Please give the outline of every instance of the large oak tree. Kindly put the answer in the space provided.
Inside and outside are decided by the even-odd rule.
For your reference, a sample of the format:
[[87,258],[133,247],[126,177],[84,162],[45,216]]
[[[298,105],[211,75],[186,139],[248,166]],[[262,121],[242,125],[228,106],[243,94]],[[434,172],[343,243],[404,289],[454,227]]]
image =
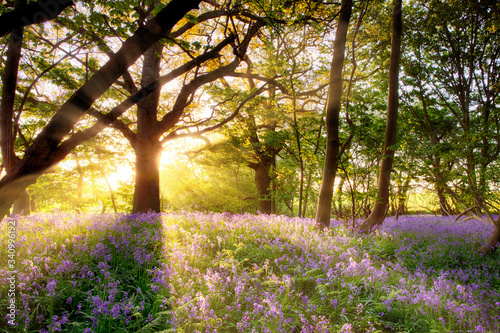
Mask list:
[[[124,42],[122,46],[105,65],[100,68],[85,84],[72,95],[69,99],[56,113],[27,150],[22,160],[17,163],[0,182],[0,217],[5,217],[13,203],[27,186],[33,183],[39,175],[64,158],[76,144],[83,142],[97,133],[116,119],[117,115],[125,110],[115,108],[98,122],[94,127],[85,133],[81,132],[63,141],[80,119],[92,105],[129,67],[155,43],[166,36],[176,23],[183,18],[185,14],[199,5],[200,1],[196,0],[187,1],[173,0],[152,19],[138,28],[134,34]],[[150,85],[124,102],[130,107],[159,86],[157,80],[155,85]]]

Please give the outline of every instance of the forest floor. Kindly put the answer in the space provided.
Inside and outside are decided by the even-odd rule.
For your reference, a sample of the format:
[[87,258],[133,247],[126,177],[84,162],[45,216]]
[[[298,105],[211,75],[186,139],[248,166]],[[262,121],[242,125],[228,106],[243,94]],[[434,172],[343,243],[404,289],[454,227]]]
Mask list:
[[479,255],[478,249],[488,238],[493,229],[487,222],[475,219],[459,219],[424,216],[410,216],[386,220],[383,226],[370,235],[360,234],[335,221],[325,232],[316,230],[312,220],[280,216],[191,213],[112,215],[39,215],[5,218],[0,226],[0,332],[318,332],[500,332],[500,249],[488,256]]

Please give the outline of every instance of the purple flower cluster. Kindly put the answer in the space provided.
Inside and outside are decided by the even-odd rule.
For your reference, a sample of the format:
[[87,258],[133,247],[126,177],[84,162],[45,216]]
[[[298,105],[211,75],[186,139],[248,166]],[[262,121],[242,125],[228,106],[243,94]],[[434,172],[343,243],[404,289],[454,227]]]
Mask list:
[[[494,227],[480,220],[427,217],[401,217],[397,220],[389,219],[373,235],[358,234],[337,221],[327,231],[317,231],[311,219],[290,218],[282,216],[191,213],[169,214],[107,215],[37,215],[18,219],[18,321],[20,328],[32,332],[69,331],[77,325],[85,332],[118,331],[130,327],[134,332],[150,324],[160,328],[197,332],[363,332],[389,331],[500,332],[500,261],[497,253],[488,257],[479,255],[476,248],[486,241]],[[2,253],[0,279],[3,289],[8,276]],[[0,252],[5,249],[4,227],[0,225]]]
[[[474,262],[463,263],[464,267],[457,265],[428,265],[441,257],[437,250],[447,251],[445,260],[470,260],[480,255],[466,246],[455,254],[458,244],[484,242],[491,228],[480,221],[454,221],[431,218],[401,218],[397,221],[389,220],[373,235],[356,234],[338,225],[323,233],[313,229],[313,221],[280,216],[212,214],[193,213],[168,215],[165,220],[165,251],[168,288],[172,297],[170,304],[174,310],[172,324],[180,328],[206,332],[230,330],[227,323],[229,317],[235,331],[284,332],[353,331],[375,331],[374,324],[380,325],[403,310],[435,321],[445,329],[448,323],[455,322],[463,332],[498,331],[500,319],[498,310],[500,295],[490,283],[498,280],[498,263],[484,258],[477,266]],[[364,316],[372,318],[361,325],[353,322],[362,321]],[[408,265],[413,255],[418,265]]]
[[[89,330],[97,332],[101,326],[107,325],[114,320],[126,326],[145,300],[137,295],[128,293],[129,286],[120,281],[116,275],[117,267],[128,265],[148,276],[147,271],[155,269],[158,265],[158,258],[154,259],[155,246],[161,247],[161,216],[154,214],[131,215],[66,215],[60,214],[48,215],[40,214],[25,218],[17,217],[17,256],[19,264],[17,278],[19,294],[17,308],[21,310],[17,317],[17,323],[30,332],[61,331],[78,321],[89,326]],[[8,275],[6,265],[1,264],[0,283],[5,286]],[[0,248],[5,248],[5,239],[0,237]],[[149,276],[149,284],[153,283]]]

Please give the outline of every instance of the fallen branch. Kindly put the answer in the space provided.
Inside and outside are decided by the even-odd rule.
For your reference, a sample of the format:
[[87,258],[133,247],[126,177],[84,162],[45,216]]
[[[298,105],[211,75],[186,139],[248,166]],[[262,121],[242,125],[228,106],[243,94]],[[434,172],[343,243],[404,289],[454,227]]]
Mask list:
[[455,221],[456,221],[461,217],[467,214],[473,210],[479,208],[479,205],[476,205],[472,207],[467,209],[457,216],[454,220]]

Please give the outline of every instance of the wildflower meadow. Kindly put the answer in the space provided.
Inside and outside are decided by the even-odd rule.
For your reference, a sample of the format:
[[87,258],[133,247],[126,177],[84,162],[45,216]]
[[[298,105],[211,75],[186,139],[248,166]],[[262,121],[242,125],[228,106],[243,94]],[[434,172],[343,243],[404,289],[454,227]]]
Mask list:
[[338,222],[333,222],[330,230],[315,230],[313,220],[270,215],[191,213],[114,215],[85,215],[43,214],[5,218],[0,226],[0,314],[0,332],[249,332],[500,332],[500,250],[490,255],[480,255],[477,249],[491,234],[493,226],[482,220],[424,216],[389,218],[374,234],[361,234]]

